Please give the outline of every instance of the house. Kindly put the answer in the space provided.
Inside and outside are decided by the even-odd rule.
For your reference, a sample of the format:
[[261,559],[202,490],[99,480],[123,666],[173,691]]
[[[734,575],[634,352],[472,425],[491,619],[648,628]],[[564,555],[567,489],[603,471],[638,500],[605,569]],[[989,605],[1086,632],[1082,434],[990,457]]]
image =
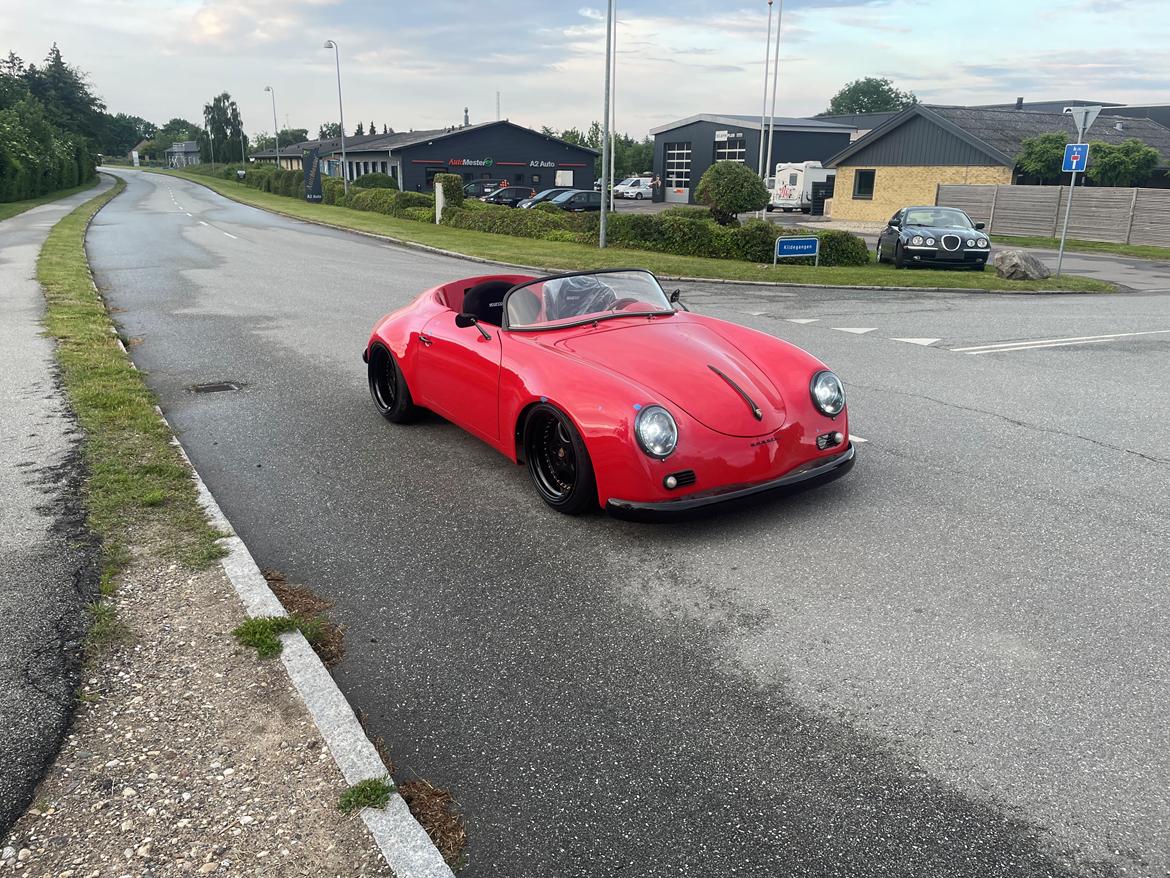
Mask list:
[[[1035,112],[1014,108],[963,107],[914,104],[857,140],[824,163],[837,171],[832,213],[834,219],[883,222],[904,205],[933,204],[939,184],[1009,184],[1021,182],[1014,165],[1025,138],[1056,132],[1065,134],[1072,143],[1078,134],[1071,116],[1062,112]],[[1170,130],[1150,119],[1106,115],[1111,108],[1101,114],[1086,135],[1086,140],[1119,143],[1130,138],[1137,138],[1160,152],[1163,167],[1170,167]],[[1154,185],[1166,185],[1166,176],[1161,174]]]
[[173,168],[183,167],[201,164],[198,141],[188,141],[174,142],[171,148],[164,151],[166,166]]

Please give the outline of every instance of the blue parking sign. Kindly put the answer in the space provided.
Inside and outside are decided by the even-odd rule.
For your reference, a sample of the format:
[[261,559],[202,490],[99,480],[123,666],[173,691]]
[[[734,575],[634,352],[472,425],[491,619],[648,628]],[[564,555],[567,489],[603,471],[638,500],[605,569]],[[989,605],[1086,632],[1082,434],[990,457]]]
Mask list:
[[1086,167],[1089,149],[1088,144],[1078,143],[1066,144],[1064,155],[1062,171],[1067,173],[1072,172],[1083,172]]

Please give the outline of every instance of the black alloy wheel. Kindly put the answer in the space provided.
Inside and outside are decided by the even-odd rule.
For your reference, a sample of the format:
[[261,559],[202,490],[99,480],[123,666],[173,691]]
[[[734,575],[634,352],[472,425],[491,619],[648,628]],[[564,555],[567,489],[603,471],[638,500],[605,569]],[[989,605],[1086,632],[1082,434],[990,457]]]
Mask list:
[[368,380],[371,396],[380,414],[389,421],[396,423],[407,423],[416,417],[418,410],[414,404],[407,384],[395,359],[386,348],[380,345],[374,345],[370,351],[368,367]]
[[550,507],[564,514],[575,515],[593,508],[597,501],[596,484],[590,459],[584,443],[574,425],[562,412],[550,405],[541,404],[534,407],[527,416],[524,429],[524,449],[527,466],[537,492]]
[[879,264],[883,264],[887,261],[882,252],[882,242],[880,236],[875,247],[876,262]]

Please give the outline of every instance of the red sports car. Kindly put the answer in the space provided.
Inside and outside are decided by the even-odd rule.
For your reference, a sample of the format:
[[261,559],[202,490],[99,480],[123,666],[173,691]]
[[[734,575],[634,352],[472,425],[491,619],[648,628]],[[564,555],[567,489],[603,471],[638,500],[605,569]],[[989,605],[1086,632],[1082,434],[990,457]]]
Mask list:
[[381,415],[396,423],[409,422],[421,406],[435,411],[528,468],[539,496],[555,510],[575,515],[599,504],[611,511],[631,513],[683,511],[764,491],[840,476],[853,466],[855,450],[849,439],[844,389],[839,379],[811,354],[770,335],[687,311],[675,293],[668,297],[653,274],[645,270],[623,269],[548,276],[488,275],[457,280],[424,291],[412,304],[383,318],[374,329],[364,353],[372,397]]

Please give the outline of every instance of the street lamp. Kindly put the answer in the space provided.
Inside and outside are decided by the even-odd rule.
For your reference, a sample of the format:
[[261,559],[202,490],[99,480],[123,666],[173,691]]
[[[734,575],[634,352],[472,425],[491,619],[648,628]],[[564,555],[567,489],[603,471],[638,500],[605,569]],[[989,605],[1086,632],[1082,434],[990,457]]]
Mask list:
[[758,173],[759,177],[765,177],[764,140],[764,130],[767,106],[768,88],[768,78],[770,57],[772,13],[773,0],[768,0],[768,21],[765,54],[764,85],[760,123],[759,156],[758,165]]
[[[780,48],[782,32],[782,24],[784,5],[784,0],[780,0],[777,22],[775,45],[775,55],[773,65],[773,74],[771,108],[769,119],[769,126],[766,157],[766,165],[772,165],[772,152],[775,123],[775,111],[776,107]],[[763,138],[763,133],[761,129],[761,142]]]
[[612,57],[613,39],[613,25],[615,13],[615,0],[608,0],[607,7],[606,41],[605,48],[605,87],[603,117],[602,146],[602,193],[599,223],[599,248],[605,249],[607,241],[607,209],[609,198],[606,188],[607,181],[612,186],[612,181],[609,167],[612,145],[610,141],[611,121],[611,81],[613,61]]
[[271,98],[274,122],[275,148],[275,160],[277,168],[280,168],[279,149],[279,132],[275,102],[275,94],[274,90],[270,85],[266,85],[264,90],[270,93]]
[[339,104],[340,135],[342,162],[343,191],[348,195],[348,188],[346,150],[344,128],[344,121],[338,45],[333,39],[325,40],[324,48],[328,49],[332,48],[335,53],[335,61],[337,73],[337,77]]

